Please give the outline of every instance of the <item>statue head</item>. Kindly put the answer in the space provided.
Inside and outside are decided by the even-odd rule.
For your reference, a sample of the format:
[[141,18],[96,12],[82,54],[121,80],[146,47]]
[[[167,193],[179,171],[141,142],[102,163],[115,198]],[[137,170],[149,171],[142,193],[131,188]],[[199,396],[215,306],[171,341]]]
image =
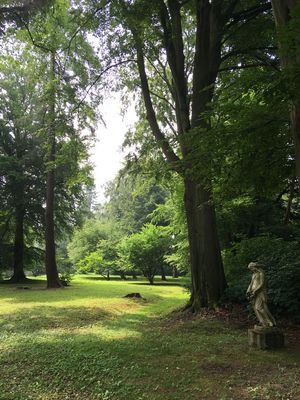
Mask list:
[[253,272],[258,271],[262,271],[262,270],[264,266],[262,263],[256,262],[250,262],[248,265],[248,269]]

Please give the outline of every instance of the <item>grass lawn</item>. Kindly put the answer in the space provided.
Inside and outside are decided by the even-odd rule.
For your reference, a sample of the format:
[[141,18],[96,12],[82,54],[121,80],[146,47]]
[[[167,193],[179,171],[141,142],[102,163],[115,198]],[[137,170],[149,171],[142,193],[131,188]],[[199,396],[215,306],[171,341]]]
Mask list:
[[[0,285],[0,400],[63,400],[67,399],[136,400],[142,399],[157,400],[249,400],[300,400],[300,344],[291,344],[281,351],[268,352],[249,349],[247,343],[247,328],[242,329],[229,322],[211,318],[197,317],[180,319],[178,315],[170,312],[184,304],[188,295],[171,278],[167,284],[150,286],[143,281],[105,281],[94,276],[82,276],[72,280],[72,286],[64,289],[47,291],[39,284],[25,284],[31,290],[19,290],[10,285]],[[146,300],[135,300],[123,298],[124,294],[139,291]]]

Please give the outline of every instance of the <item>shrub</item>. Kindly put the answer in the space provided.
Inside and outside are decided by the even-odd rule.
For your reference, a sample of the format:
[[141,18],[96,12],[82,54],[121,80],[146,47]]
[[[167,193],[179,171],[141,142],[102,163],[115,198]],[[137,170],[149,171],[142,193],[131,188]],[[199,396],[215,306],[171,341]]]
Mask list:
[[146,224],[141,230],[141,231],[123,239],[118,247],[119,257],[119,263],[123,270],[141,271],[144,276],[148,279],[150,284],[153,284],[155,273],[165,264],[164,257],[168,253],[170,240],[165,227],[157,226],[150,224]]
[[274,314],[287,314],[296,316],[300,319],[300,247],[298,241],[284,241],[283,239],[266,236],[260,236],[258,237],[242,239],[239,243],[235,243],[230,249],[223,251],[223,255],[224,265],[229,287],[226,293],[227,300],[238,302],[246,302],[245,293],[250,282],[250,274],[247,268],[248,263],[252,261],[257,261],[263,263],[267,282],[270,308]]

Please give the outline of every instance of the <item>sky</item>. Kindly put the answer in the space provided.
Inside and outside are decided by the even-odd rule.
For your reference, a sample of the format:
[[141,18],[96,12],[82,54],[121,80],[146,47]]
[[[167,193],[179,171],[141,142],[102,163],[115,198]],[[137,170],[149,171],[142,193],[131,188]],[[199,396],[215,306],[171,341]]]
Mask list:
[[94,176],[97,196],[96,203],[102,203],[105,201],[104,190],[105,183],[113,179],[122,166],[122,162],[126,154],[121,151],[121,147],[126,133],[130,126],[134,124],[136,117],[134,106],[129,107],[125,115],[121,117],[121,103],[117,95],[116,97],[107,99],[100,108],[101,113],[105,122],[106,128],[103,124],[99,123],[97,131],[97,141],[91,153],[91,160],[94,165]]

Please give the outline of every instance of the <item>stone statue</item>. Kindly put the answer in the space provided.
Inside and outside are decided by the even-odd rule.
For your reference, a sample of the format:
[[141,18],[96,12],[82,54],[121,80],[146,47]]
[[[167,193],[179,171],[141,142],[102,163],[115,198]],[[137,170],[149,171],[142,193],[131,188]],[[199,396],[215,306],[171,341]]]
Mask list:
[[252,277],[251,282],[247,290],[246,296],[251,303],[255,313],[260,323],[261,327],[266,328],[271,327],[275,327],[276,323],[274,318],[270,312],[267,305],[267,295],[265,281],[264,271],[260,268],[262,265],[258,263],[252,262],[247,266],[252,273]]

